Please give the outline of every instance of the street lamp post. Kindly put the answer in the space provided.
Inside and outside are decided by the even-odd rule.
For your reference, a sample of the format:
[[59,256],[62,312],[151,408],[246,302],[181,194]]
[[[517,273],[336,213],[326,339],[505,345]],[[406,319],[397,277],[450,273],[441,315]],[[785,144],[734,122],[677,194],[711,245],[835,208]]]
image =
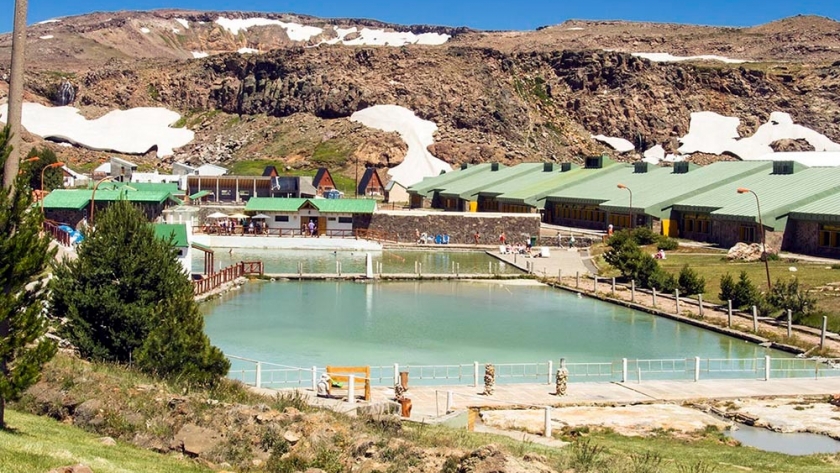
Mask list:
[[738,188],[737,193],[741,194],[750,193],[754,195],[756,202],[758,215],[758,219],[761,231],[762,257],[765,266],[767,282],[768,291],[772,290],[771,280],[767,255],[765,232],[765,228],[763,224],[760,206],[759,196],[752,190],[745,188]]
[[113,181],[115,178],[111,176],[108,176],[96,182],[93,188],[91,197],[90,216],[90,225],[93,225],[94,219],[95,194],[96,190],[97,190],[98,186],[104,182]]
[[47,165],[42,168],[41,173],[40,187],[41,193],[40,197],[41,201],[41,206],[42,214],[44,211],[44,200],[46,193],[44,186],[45,173],[47,169],[52,168],[60,167],[66,164],[63,162],[56,162]]
[[633,209],[632,203],[633,195],[632,190],[624,184],[619,183],[616,188],[622,189],[626,189],[629,193],[629,205],[630,225],[630,229],[634,228]]
[[[30,158],[22,160],[21,164],[34,162],[40,160],[40,158],[36,156]],[[24,173],[24,169],[20,169],[18,172],[19,175],[22,175]]]

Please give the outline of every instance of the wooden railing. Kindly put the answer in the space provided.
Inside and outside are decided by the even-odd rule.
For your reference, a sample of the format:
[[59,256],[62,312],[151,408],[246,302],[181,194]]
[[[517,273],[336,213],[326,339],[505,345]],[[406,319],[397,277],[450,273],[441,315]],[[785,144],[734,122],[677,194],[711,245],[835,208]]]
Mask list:
[[355,237],[358,239],[364,239],[383,242],[393,242],[397,243],[400,241],[398,233],[387,232],[378,230],[364,229],[355,229]]
[[43,227],[44,231],[50,235],[54,239],[59,243],[65,246],[71,246],[71,241],[70,234],[66,231],[60,228],[56,222],[48,220],[43,221]]
[[238,278],[247,275],[262,275],[264,271],[264,266],[260,260],[255,262],[240,262],[227,267],[218,272],[206,276],[201,279],[192,281],[195,295],[202,295]]
[[[222,231],[220,227],[212,226],[193,226],[193,233],[200,234],[216,234],[226,236],[263,236],[286,237],[310,237],[308,230],[302,229],[292,229],[270,228],[263,229],[259,232],[252,232],[247,228],[237,227],[234,232],[226,231]],[[337,230],[327,229],[321,236],[344,238],[351,238],[355,237],[355,230]]]

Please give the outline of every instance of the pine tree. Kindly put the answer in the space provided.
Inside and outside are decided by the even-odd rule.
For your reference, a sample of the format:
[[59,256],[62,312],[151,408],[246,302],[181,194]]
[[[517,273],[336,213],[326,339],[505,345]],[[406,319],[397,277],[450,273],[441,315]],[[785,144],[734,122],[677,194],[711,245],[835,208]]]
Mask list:
[[[31,194],[24,175],[18,175],[13,191],[7,188],[0,190],[0,284],[2,288],[0,295],[0,429],[5,428],[4,414],[6,401],[17,399],[24,390],[36,382],[40,375],[41,366],[54,356],[56,348],[54,343],[44,337],[47,330],[47,320],[43,314],[47,297],[41,279],[56,250],[49,250],[49,239],[40,232],[42,215],[31,207]],[[9,130],[7,126],[0,134],[0,175],[10,154]]]
[[58,162],[58,159],[54,152],[48,148],[44,147],[39,149],[34,148],[27,154],[26,158],[38,157],[38,159],[27,166],[24,170],[28,177],[28,182],[31,189],[41,189],[41,178],[43,170],[43,180],[44,190],[49,191],[63,187],[63,170],[59,167],[52,168],[44,170],[46,166]]
[[179,262],[171,243],[155,237],[153,228],[140,210],[127,201],[117,201],[97,218],[95,227],[78,247],[78,260],[66,262],[57,268],[54,281],[52,305],[54,314],[68,319],[63,329],[65,334],[76,346],[83,357],[96,360],[126,363],[137,361],[140,369],[167,377],[179,377],[189,382],[208,383],[225,374],[229,366],[221,351],[211,345],[203,330],[203,319],[194,300],[192,287]]

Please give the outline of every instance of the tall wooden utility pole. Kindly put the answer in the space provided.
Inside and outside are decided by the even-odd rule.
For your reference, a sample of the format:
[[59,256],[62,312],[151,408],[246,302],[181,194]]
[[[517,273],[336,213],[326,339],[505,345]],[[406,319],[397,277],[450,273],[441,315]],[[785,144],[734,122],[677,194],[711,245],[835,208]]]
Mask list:
[[25,62],[26,22],[28,0],[16,0],[15,5],[10,80],[8,102],[7,123],[10,127],[11,137],[9,143],[12,147],[12,151],[4,167],[3,189],[13,190],[14,183],[18,174],[21,151],[21,136],[22,128],[21,123],[23,95],[23,86]]

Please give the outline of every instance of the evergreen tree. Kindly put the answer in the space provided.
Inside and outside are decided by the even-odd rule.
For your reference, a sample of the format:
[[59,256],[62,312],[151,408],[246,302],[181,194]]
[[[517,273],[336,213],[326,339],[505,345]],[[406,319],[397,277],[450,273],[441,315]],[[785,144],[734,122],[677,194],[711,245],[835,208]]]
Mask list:
[[778,278],[767,299],[769,303],[773,308],[792,311],[793,321],[798,323],[809,315],[815,310],[817,301],[814,297],[811,297],[805,289],[800,289],[798,278],[786,281]]
[[43,179],[44,190],[49,191],[63,187],[63,171],[60,167],[56,167],[44,170],[46,166],[58,162],[58,158],[53,151],[46,147],[38,149],[34,148],[27,154],[26,158],[38,157],[39,159],[28,164],[24,171],[27,176],[27,180],[31,189],[41,189],[41,178],[43,170]]
[[211,345],[203,330],[203,319],[195,301],[192,287],[179,262],[171,243],[156,237],[152,226],[140,210],[122,199],[114,203],[97,218],[95,225],[78,248],[78,259],[64,263],[56,269],[53,291],[53,310],[55,315],[68,318],[63,332],[76,346],[84,357],[97,360],[125,363],[136,360],[140,369],[167,377],[179,377],[189,382],[208,383],[225,374],[229,365],[221,351]]
[[733,278],[729,272],[721,276],[720,283],[720,288],[719,299],[723,301],[730,301],[734,299],[735,289],[735,282]]
[[705,278],[701,276],[686,263],[681,270],[678,277],[678,286],[682,294],[687,296],[705,293]]
[[[49,249],[49,239],[41,233],[41,214],[31,208],[31,194],[24,175],[18,175],[14,189],[0,189],[0,283],[2,289],[0,296],[0,429],[5,428],[4,415],[6,401],[17,399],[24,390],[36,382],[40,375],[41,368],[55,353],[55,344],[44,337],[47,330],[47,319],[42,315],[47,297],[40,279],[56,251]],[[9,128],[5,127],[0,134],[0,174],[2,173],[12,147],[8,146]]]

